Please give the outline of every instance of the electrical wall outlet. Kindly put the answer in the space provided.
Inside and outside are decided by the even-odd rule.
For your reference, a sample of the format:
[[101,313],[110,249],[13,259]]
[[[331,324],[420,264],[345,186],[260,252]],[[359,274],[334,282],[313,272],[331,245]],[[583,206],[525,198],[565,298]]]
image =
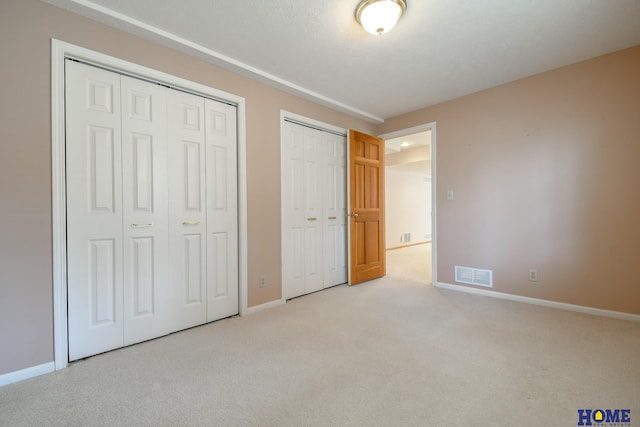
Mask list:
[[538,281],[538,273],[536,269],[530,269],[529,272],[529,281],[536,282]]
[[259,278],[259,287],[262,288],[266,287],[266,276],[262,275],[260,275]]

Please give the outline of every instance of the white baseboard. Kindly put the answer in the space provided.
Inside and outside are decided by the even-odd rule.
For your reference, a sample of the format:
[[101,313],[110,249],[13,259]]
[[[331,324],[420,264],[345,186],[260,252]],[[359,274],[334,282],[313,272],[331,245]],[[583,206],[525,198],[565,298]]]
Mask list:
[[21,381],[39,376],[45,374],[50,373],[55,371],[55,364],[54,361],[23,369],[18,371],[12,372],[6,374],[0,375],[0,387],[3,386]]
[[501,299],[518,302],[572,311],[593,315],[601,316],[636,322],[640,322],[640,315],[595,308],[553,301],[498,292],[484,289],[480,289],[440,282],[436,282],[434,286],[438,288],[446,289],[473,294],[486,296]]
[[246,311],[245,315],[248,315],[256,313],[261,311],[279,306],[284,304],[285,303],[282,299],[278,299],[270,302],[255,306],[249,307]]

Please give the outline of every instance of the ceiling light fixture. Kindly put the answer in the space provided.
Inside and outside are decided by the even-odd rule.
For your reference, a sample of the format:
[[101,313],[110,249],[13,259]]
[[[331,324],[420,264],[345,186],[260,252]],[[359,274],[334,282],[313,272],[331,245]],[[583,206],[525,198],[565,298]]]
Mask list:
[[363,26],[366,31],[374,35],[381,35],[390,31],[396,24],[407,8],[406,0],[362,0],[356,9],[355,13],[356,21]]

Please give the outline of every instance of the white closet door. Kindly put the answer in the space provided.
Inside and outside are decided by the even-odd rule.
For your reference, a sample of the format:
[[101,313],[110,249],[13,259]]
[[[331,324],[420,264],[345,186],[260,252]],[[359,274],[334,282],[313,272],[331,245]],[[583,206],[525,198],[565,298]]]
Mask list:
[[323,132],[324,139],[323,146],[326,153],[327,166],[325,170],[324,189],[324,262],[325,266],[324,283],[325,288],[347,282],[347,256],[346,252],[347,242],[346,217],[347,213],[346,204],[346,137]]
[[168,265],[168,211],[167,186],[166,88],[137,79],[121,76],[122,100],[122,146],[123,180],[124,294],[124,344],[127,345],[156,337],[168,333],[170,329],[171,314],[169,310]]
[[212,321],[237,314],[239,310],[238,301],[238,210],[237,187],[237,142],[236,107],[208,99],[205,99],[205,114],[207,213],[207,321]]
[[66,146],[68,305],[69,359],[74,360],[122,346],[123,342],[123,306],[122,201],[120,75],[67,60],[66,65]]
[[206,249],[207,237],[206,233],[205,160],[205,139],[204,98],[170,89],[167,93],[168,105],[168,140],[169,214],[169,260],[171,296],[174,314],[172,325],[174,331],[205,323],[207,317],[206,308]]
[[304,225],[305,289],[305,294],[323,289],[324,278],[323,273],[323,254],[324,218],[323,199],[326,162],[322,148],[322,132],[305,127],[304,132],[304,202],[305,219]]
[[346,258],[346,138],[288,122],[283,123],[282,147],[282,234],[283,256],[283,296],[287,299],[346,282],[347,267]]
[[238,267],[237,116],[236,107],[72,61],[66,61],[66,150],[69,359],[74,360],[229,316],[238,313]]
[[306,221],[304,207],[304,128],[285,121],[283,126],[281,166],[282,192],[282,218],[283,286],[283,298],[288,299],[305,294],[304,226]]

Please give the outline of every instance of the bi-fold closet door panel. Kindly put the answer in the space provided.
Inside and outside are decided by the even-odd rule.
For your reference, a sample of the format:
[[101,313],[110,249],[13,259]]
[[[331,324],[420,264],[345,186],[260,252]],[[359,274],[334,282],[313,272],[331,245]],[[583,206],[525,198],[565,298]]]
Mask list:
[[324,288],[347,282],[347,218],[346,195],[346,139],[338,135],[322,132],[323,141],[322,146],[326,154],[325,184],[323,189],[324,193],[324,270],[325,274],[324,283]]
[[205,128],[207,213],[207,321],[212,321],[233,315],[238,313],[239,284],[238,253],[238,197],[237,152],[237,107],[205,98]]
[[66,64],[67,234],[69,358],[74,360],[238,313],[236,109],[232,106],[68,60]]
[[169,212],[170,220],[169,231],[170,235],[169,252],[171,270],[172,296],[174,316],[173,331],[204,323],[206,319],[206,236],[205,149],[204,98],[174,90],[169,90],[168,97],[169,181]]
[[303,237],[305,294],[323,289],[324,274],[323,269],[323,227],[324,223],[323,206],[323,188],[326,184],[323,179],[325,174],[325,161],[322,148],[320,132],[312,129],[304,128],[303,149],[304,154],[303,161],[303,184],[300,188],[303,192],[302,199],[304,200],[302,221],[304,230]]
[[144,341],[167,333],[171,319],[169,294],[168,233],[168,215],[167,184],[168,176],[166,122],[166,88],[158,85],[121,75],[122,125],[122,178],[123,242],[123,285],[124,345]]
[[345,164],[346,138],[285,121],[283,125],[282,156],[283,283],[285,300],[346,282],[346,233]]
[[305,266],[304,237],[305,233],[304,186],[304,128],[285,121],[282,128],[282,142],[281,153],[282,163],[281,180],[282,216],[283,298],[288,299],[305,294]]
[[156,85],[71,61],[66,61],[67,91],[66,155],[67,159],[67,241],[69,356],[72,360],[149,339],[167,333],[170,320],[168,290],[168,210],[166,190],[167,175],[166,104],[164,88]]
[[169,177],[170,257],[173,307],[174,317],[173,330],[177,330],[238,314],[238,247],[237,144],[236,107],[175,90],[168,90],[169,120]]
[[122,201],[121,124],[120,79],[119,75],[66,60],[66,165],[68,312],[69,358],[73,360],[123,346],[123,224]]

